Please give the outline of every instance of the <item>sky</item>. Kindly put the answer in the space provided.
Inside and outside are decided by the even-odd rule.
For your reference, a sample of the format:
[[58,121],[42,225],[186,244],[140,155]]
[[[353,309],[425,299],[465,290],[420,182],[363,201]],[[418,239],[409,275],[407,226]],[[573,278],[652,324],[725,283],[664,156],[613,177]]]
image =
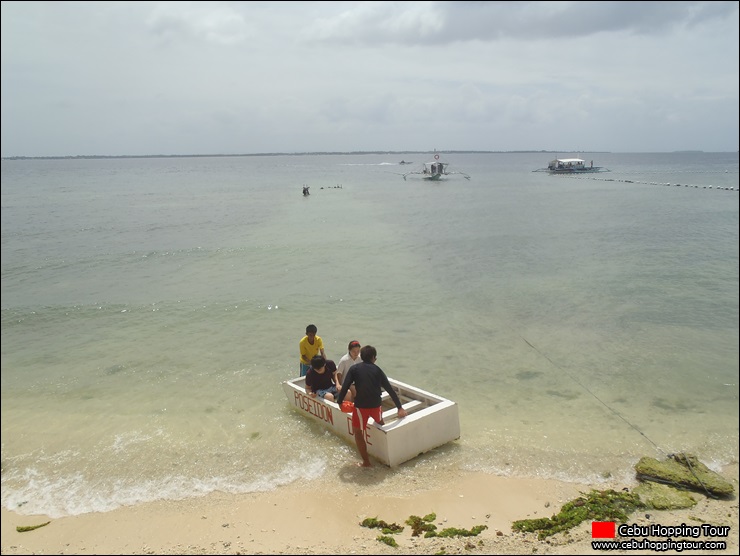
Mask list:
[[1,156],[109,156],[385,151],[462,151],[663,152],[690,150],[737,152],[739,135],[738,86],[739,2],[463,2],[54,2],[1,1]]

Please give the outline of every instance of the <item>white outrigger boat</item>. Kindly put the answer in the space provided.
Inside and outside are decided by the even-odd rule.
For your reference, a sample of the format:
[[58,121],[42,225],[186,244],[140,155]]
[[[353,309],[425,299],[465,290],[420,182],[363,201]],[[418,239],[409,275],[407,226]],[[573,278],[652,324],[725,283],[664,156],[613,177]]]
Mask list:
[[405,173],[401,174],[406,181],[407,176],[413,175],[418,176],[425,180],[432,181],[438,181],[453,175],[462,175],[465,179],[470,180],[470,176],[462,172],[452,171],[448,170],[449,163],[441,161],[439,154],[435,152],[434,156],[432,161],[425,162],[420,170]]
[[563,159],[555,159],[549,162],[547,168],[543,168],[533,171],[537,172],[542,171],[546,171],[551,174],[578,174],[589,173],[608,172],[611,170],[598,166],[594,166],[592,161],[587,166],[585,160],[577,158],[565,158]]
[[[390,378],[389,382],[396,392],[408,414],[405,418],[398,419],[398,411],[387,392],[382,391],[383,425],[370,421],[365,436],[369,455],[387,466],[394,467],[460,437],[458,407],[455,402]],[[354,446],[352,414],[344,413],[336,403],[305,394],[305,376],[281,382],[289,403],[295,410],[319,423]]]

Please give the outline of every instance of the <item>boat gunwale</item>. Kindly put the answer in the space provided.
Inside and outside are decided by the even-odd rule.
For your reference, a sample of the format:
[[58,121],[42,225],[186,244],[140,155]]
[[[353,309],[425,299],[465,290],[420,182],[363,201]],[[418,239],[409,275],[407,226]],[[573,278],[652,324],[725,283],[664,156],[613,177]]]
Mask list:
[[[461,433],[457,403],[422,389],[389,377],[389,381],[409,413],[406,417],[398,418],[395,403],[391,408],[383,410],[384,425],[373,422],[368,424],[366,435],[370,455],[384,464],[393,467],[459,438]],[[307,395],[305,388],[305,376],[284,380],[281,384],[292,409],[320,424],[326,429],[348,442],[353,442],[352,414],[342,412],[338,403]]]

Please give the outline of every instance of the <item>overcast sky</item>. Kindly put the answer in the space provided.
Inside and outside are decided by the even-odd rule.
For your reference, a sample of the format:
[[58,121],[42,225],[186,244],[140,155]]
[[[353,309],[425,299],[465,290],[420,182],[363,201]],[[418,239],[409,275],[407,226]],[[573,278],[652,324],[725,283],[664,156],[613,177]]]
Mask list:
[[336,151],[526,150],[648,152],[683,150],[738,151],[738,21],[738,2],[11,2],[2,1],[2,156],[205,154]]

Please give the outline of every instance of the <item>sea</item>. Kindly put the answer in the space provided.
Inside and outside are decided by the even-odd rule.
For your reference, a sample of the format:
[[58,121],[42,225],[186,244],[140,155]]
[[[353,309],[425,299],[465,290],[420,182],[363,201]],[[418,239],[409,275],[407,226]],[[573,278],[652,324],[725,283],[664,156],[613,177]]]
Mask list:
[[[453,174],[435,183],[414,174],[433,152],[178,157],[30,159],[2,159],[2,362],[2,507],[24,515],[71,516],[164,500],[190,500],[216,493],[252,493],[336,480],[337,488],[380,489],[401,494],[443,483],[453,473],[473,472],[594,484],[633,483],[638,459],[690,452],[715,471],[738,460],[738,153],[528,153],[437,152]],[[338,361],[352,339],[377,347],[379,365],[388,376],[453,400],[459,407],[461,437],[397,467],[358,470],[355,446],[329,433],[290,407],[280,382],[299,376],[299,342],[308,324],[316,324],[329,358]],[[557,156],[582,158],[611,171],[578,176],[555,176],[539,170]],[[362,483],[353,472],[376,478]]]

